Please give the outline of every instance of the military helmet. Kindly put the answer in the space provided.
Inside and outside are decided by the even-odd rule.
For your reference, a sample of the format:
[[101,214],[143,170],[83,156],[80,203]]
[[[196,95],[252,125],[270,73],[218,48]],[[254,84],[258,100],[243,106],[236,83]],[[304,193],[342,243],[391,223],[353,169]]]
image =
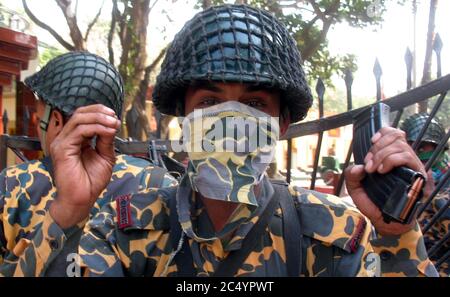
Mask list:
[[[404,120],[400,128],[402,130],[406,133],[407,141],[416,141],[422,128],[429,117],[429,114],[425,113],[418,113],[410,116]],[[439,123],[437,119],[433,118],[430,123],[426,131],[421,140],[423,142],[428,142],[436,144],[439,144],[444,137],[445,133],[443,126]],[[445,147],[448,148],[448,143]]]
[[102,58],[94,54],[86,52],[71,52],[61,55],[48,62],[40,71],[25,79],[25,85],[29,87],[34,93],[48,105],[61,111],[64,115],[69,116],[79,107],[95,104],[102,104],[114,110],[117,116],[121,116],[124,95],[122,78],[118,72],[112,65]]
[[177,100],[182,100],[187,86],[194,81],[235,82],[269,86],[281,90],[281,99],[290,112],[292,122],[302,120],[305,116],[312,103],[312,95],[306,81],[304,72],[301,65],[302,61],[294,39],[290,36],[285,26],[281,23],[271,14],[265,11],[245,5],[222,5],[209,8],[197,14],[189,21],[175,37],[168,50],[155,86],[153,94],[153,100],[156,107],[162,113],[176,115]]

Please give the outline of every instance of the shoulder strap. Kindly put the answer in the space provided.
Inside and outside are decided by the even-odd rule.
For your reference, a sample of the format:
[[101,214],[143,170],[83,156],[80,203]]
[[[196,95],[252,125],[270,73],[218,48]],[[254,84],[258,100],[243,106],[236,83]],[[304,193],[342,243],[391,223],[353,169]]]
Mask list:
[[[253,251],[255,246],[259,241],[270,221],[278,205],[281,206],[283,214],[283,229],[286,251],[288,276],[299,276],[300,272],[302,255],[301,239],[302,239],[300,223],[294,203],[292,195],[288,191],[287,184],[281,184],[277,182],[272,182],[274,189],[274,194],[257,222],[244,239],[240,250],[230,253],[226,259],[220,263],[213,276],[220,277],[234,276],[248,256]],[[175,259],[178,271],[177,276],[195,276],[195,270],[188,240],[185,240],[180,251],[176,254]],[[176,200],[174,196],[170,201],[170,226],[171,224],[170,238],[173,249],[177,249],[182,235],[182,232],[176,209]]]
[[[193,262],[192,254],[190,249],[189,242],[186,237],[182,244],[181,250],[176,254],[174,259],[177,266],[177,276],[184,277],[195,276],[196,274],[195,268]],[[170,200],[170,232],[169,239],[171,242],[173,250],[177,250],[181,238],[183,234],[178,218],[176,203],[176,195],[173,195]]]
[[249,232],[245,238],[243,239],[242,248],[236,251],[230,253],[226,259],[220,263],[218,269],[214,272],[213,276],[220,277],[225,277],[234,276],[248,256],[254,249],[257,243],[260,242],[261,237],[263,234],[278,205],[279,201],[279,196],[275,192],[264,210],[261,216],[255,225]]
[[147,185],[151,188],[161,188],[161,187],[163,184],[164,178],[167,171],[165,168],[163,168],[155,166],[150,170],[150,178],[149,185]]
[[292,277],[296,277],[300,276],[302,264],[302,238],[301,225],[293,198],[289,192],[287,183],[280,183],[277,181],[272,181],[272,184],[276,193],[280,196],[280,205],[283,215],[283,230],[286,254],[286,261],[288,276]]

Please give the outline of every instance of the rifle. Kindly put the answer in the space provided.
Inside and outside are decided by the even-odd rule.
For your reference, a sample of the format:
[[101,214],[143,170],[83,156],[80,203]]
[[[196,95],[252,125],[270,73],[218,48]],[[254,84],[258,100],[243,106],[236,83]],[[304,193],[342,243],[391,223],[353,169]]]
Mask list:
[[[414,214],[419,207],[422,196],[425,183],[425,177],[420,173],[403,166],[395,168],[391,171],[385,174],[373,173],[366,175],[362,182],[362,184],[368,196],[382,212],[384,221],[388,223],[392,221],[398,222],[404,224],[410,223],[414,216]],[[389,126],[389,119],[390,107],[383,103],[379,102],[356,114],[354,118],[354,128],[353,148],[355,164],[364,164],[364,159],[371,147],[371,138],[377,131],[383,127]]]

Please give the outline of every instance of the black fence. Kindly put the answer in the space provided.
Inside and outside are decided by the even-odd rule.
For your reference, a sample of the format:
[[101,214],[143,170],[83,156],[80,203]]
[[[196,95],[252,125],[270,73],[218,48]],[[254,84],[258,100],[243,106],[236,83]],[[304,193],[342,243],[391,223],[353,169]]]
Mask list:
[[[314,189],[316,184],[320,154],[324,132],[352,124],[354,116],[367,106],[352,110],[352,90],[353,75],[350,71],[346,71],[344,77],[346,86],[347,112],[324,118],[324,100],[325,86],[319,78],[315,89],[318,97],[319,119],[312,121],[292,124],[282,139],[287,141],[287,162],[286,181],[291,182],[292,158],[292,139],[308,135],[318,134],[318,138],[311,176],[310,189]],[[450,74],[445,76],[441,77],[441,68],[440,57],[442,42],[437,34],[434,49],[437,56],[437,79],[419,87],[411,89],[412,55],[408,48],[405,58],[407,72],[406,81],[406,92],[382,101],[389,106],[392,113],[392,126],[396,127],[398,125],[404,109],[415,104],[429,99],[438,96],[436,103],[431,109],[429,118],[422,130],[419,139],[413,144],[413,148],[417,150],[421,138],[424,134],[428,125],[435,116],[446,97],[447,93],[450,89]],[[143,154],[149,156],[158,165],[164,165],[164,161],[158,156],[160,152],[171,152],[171,140],[154,140],[150,142],[142,142],[126,141],[116,138],[116,148],[118,152],[126,154]],[[27,150],[40,150],[40,144],[38,139],[21,136],[12,136],[4,134],[0,136],[0,169],[6,168],[6,152],[9,148],[23,161],[27,160],[22,151]],[[418,213],[422,213],[446,184],[450,177],[450,171],[448,171],[424,203]],[[431,168],[437,157],[444,150],[450,135],[450,130],[446,126],[447,131],[445,136],[439,144],[432,157],[425,166],[427,170]],[[382,69],[377,59],[374,66],[374,73],[377,92],[373,104],[381,99],[381,83]],[[443,216],[445,211],[449,209],[450,199],[433,217],[423,229],[424,233],[430,229]],[[430,256],[434,255],[437,251],[449,243],[450,232],[444,236],[433,246],[429,250]],[[346,169],[349,165],[352,157],[352,144],[350,144],[342,168]],[[344,175],[341,174],[334,190],[336,195],[340,194],[344,184]],[[440,265],[450,257],[450,253],[446,252],[436,263]],[[28,122],[23,124],[28,127]],[[30,118],[24,117],[25,121]]]

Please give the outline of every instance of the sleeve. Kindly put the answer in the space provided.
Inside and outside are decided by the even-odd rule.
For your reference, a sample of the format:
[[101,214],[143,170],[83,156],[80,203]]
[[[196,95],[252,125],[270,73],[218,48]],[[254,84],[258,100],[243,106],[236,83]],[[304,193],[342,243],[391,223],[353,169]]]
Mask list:
[[417,276],[430,276],[434,277],[439,276],[435,267],[429,259],[425,245],[423,236],[418,223],[416,222],[415,226],[409,231],[401,235],[395,236],[390,236],[374,235],[370,242],[374,252],[379,256],[381,264],[381,276],[406,276],[410,277]]
[[[321,243],[313,245],[306,255],[313,257],[307,257],[310,261],[309,275],[358,276],[438,276],[437,271],[428,257],[423,236],[418,223],[410,230],[402,235],[394,236],[382,236],[377,234],[370,220],[361,213],[355,206],[345,202],[341,199],[333,196],[306,190],[297,189],[296,195],[300,204],[299,210],[304,235],[313,238]],[[333,251],[328,247],[334,246]]]
[[37,225],[33,231],[30,239],[26,238],[22,238],[16,245],[12,253],[7,256],[0,270],[0,273],[4,276],[24,276],[28,277],[35,276],[44,276],[49,264],[59,255],[67,239],[80,230],[86,221],[83,221],[76,225],[68,229],[63,230],[56,224],[48,212],[44,218],[43,222]]
[[103,207],[101,211],[94,216],[85,227],[80,241],[79,252],[81,259],[81,268],[84,276],[110,276],[119,277],[124,276],[121,261],[118,255],[118,251],[115,244],[115,231],[116,225],[114,220],[115,214],[115,202],[113,202],[109,205]]

